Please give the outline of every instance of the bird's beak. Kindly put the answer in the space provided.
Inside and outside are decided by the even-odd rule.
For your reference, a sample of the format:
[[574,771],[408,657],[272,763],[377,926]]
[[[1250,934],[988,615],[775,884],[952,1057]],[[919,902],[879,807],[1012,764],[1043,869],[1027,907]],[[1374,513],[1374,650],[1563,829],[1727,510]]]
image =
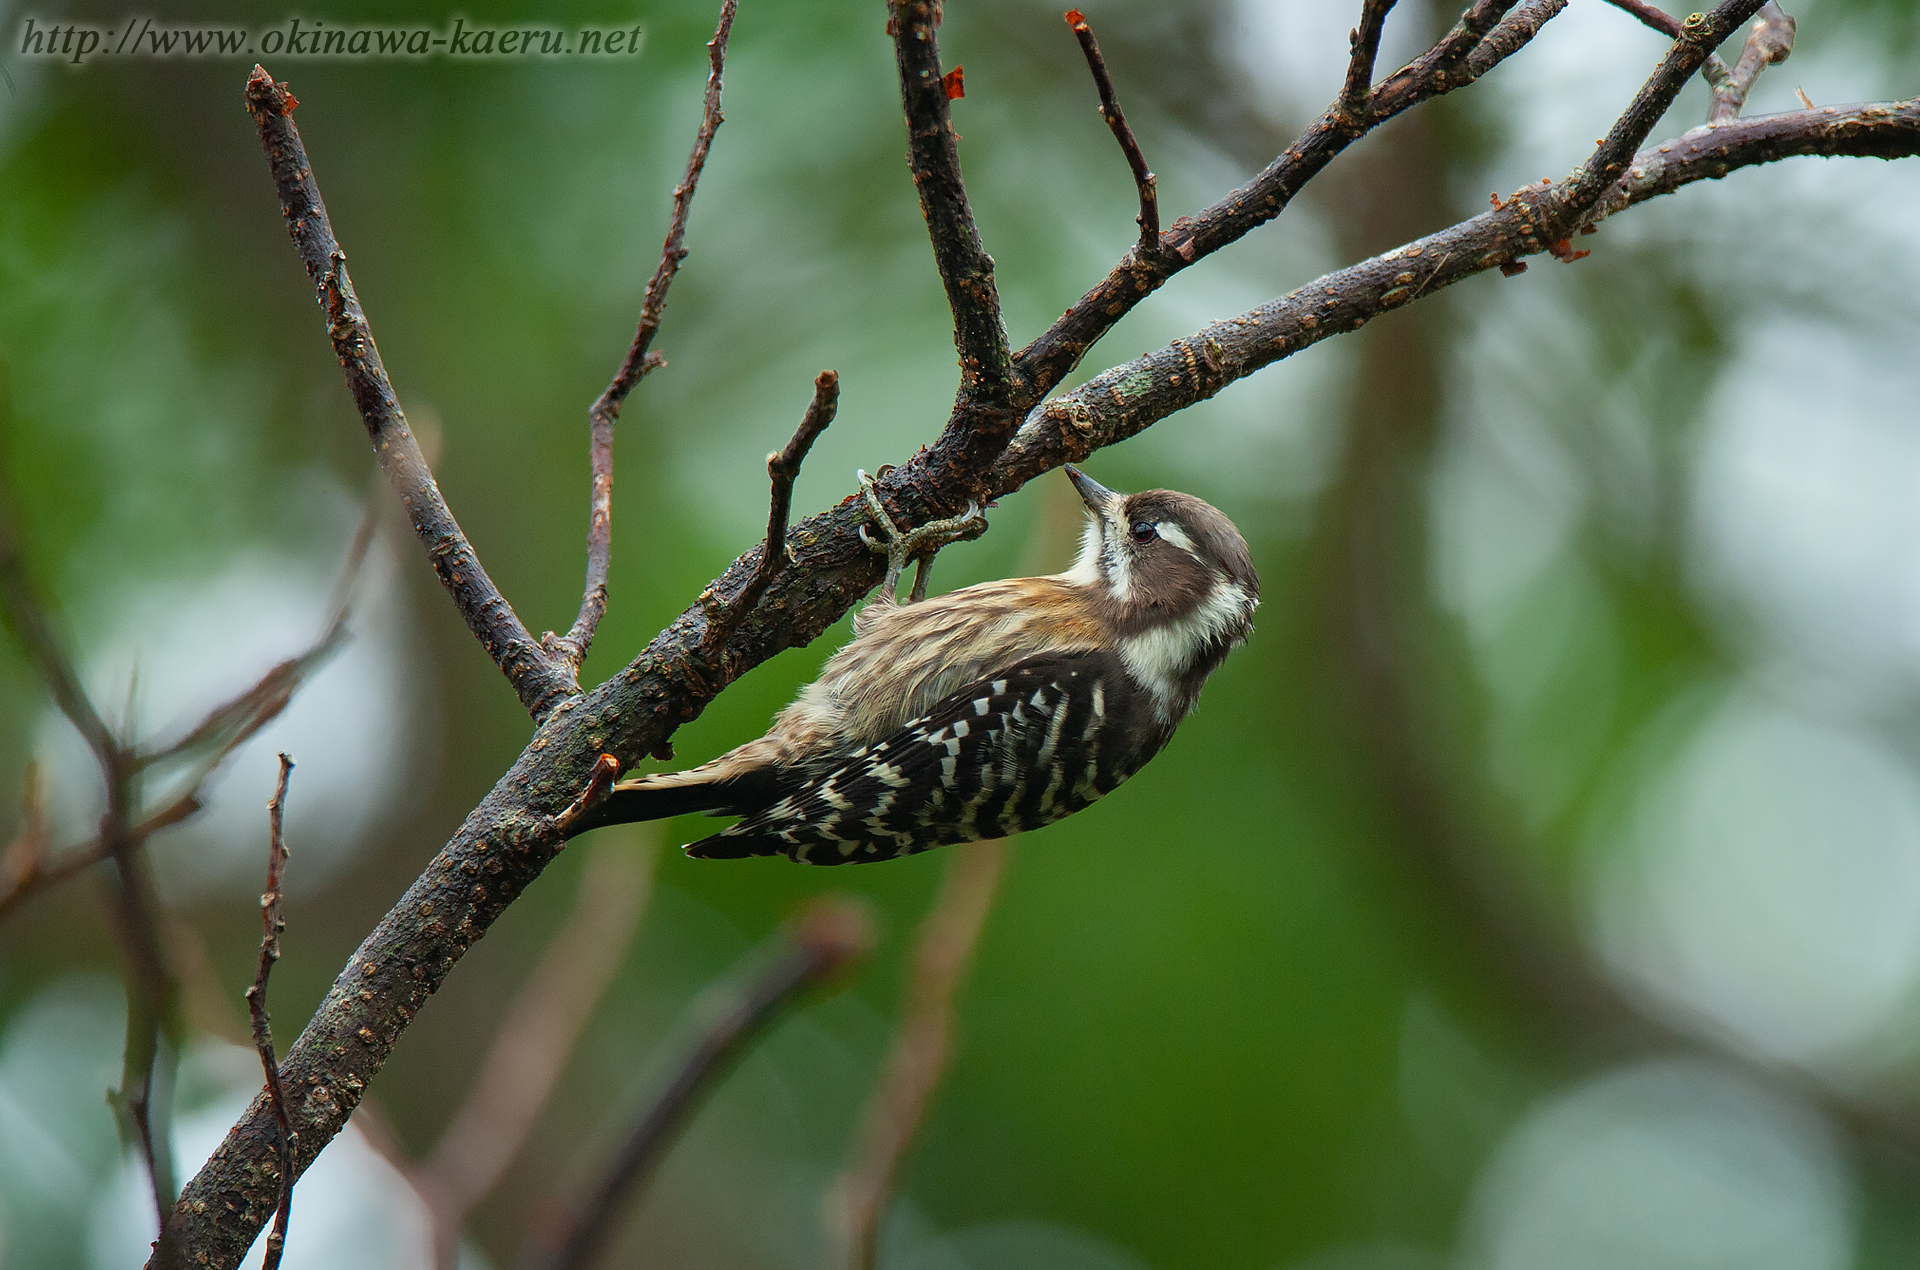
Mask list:
[[1065,465],[1064,469],[1089,510],[1098,518],[1104,521],[1121,496],[1101,485],[1082,471],[1071,465]]

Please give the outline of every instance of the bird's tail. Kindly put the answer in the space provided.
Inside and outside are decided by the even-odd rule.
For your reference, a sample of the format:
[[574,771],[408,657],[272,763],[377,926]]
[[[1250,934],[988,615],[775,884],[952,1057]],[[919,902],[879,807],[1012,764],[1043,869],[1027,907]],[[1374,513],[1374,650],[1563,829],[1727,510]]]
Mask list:
[[611,824],[664,819],[703,811],[715,815],[747,815],[761,808],[774,798],[767,773],[752,771],[727,776],[700,768],[682,772],[646,775],[616,783],[599,810],[604,822]]

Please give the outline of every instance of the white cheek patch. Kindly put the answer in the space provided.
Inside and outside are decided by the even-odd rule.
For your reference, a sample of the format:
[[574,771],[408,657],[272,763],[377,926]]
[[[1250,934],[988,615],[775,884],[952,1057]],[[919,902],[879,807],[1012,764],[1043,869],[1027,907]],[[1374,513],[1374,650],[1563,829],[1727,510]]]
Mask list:
[[1158,714],[1170,720],[1183,677],[1207,645],[1245,622],[1254,606],[1244,589],[1238,583],[1217,581],[1206,602],[1188,616],[1122,640],[1119,653],[1133,678],[1154,697]]

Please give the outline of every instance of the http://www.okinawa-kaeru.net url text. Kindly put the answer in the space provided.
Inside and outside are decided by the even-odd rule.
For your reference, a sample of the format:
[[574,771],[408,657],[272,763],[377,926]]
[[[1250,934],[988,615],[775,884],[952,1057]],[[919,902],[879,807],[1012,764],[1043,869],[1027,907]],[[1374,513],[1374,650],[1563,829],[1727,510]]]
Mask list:
[[460,15],[440,26],[339,23],[294,16],[268,26],[164,23],[149,16],[130,16],[117,22],[99,23],[27,15],[20,18],[5,51],[23,59],[59,61],[76,66],[107,59],[227,58],[431,59],[436,58],[510,59],[629,58],[638,54],[644,41],[644,25],[562,27],[540,22],[474,22]]

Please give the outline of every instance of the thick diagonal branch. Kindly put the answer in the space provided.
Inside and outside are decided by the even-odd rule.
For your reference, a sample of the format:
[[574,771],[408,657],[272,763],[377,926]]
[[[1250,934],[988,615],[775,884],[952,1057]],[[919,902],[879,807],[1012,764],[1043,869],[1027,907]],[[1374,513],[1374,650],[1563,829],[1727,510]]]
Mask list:
[[626,397],[647,373],[665,365],[665,359],[649,350],[659,328],[669,287],[688,252],[684,244],[689,209],[714,137],[722,121],[721,98],[725,53],[736,11],[736,0],[724,0],[714,38],[707,45],[710,65],[700,123],[683,178],[673,191],[671,219],[658,266],[646,289],[634,339],[614,378],[589,409],[591,489],[586,575],[582,604],[574,623],[564,636],[547,635],[542,645],[577,675],[606,609],[610,561],[612,460],[614,429]]
[[940,0],[891,0],[889,30],[893,37],[902,103],[909,136],[909,164],[954,322],[954,340],[961,364],[961,407],[983,412],[1005,412],[1013,394],[1008,342],[991,258],[984,250],[964,187],[947,92],[941,72],[936,33],[940,18]]
[[[1124,439],[1259,369],[1465,278],[1557,248],[1556,227],[1540,211],[1554,187],[1540,182],[1521,190],[1498,208],[1321,278],[1298,290],[1110,370],[1033,412],[996,469],[991,488],[1008,491],[1057,466]],[[1920,155],[1920,99],[1863,106],[1832,107],[1745,119],[1710,129],[1702,128],[1638,154],[1621,178],[1590,206],[1583,223],[1593,224],[1638,203],[1696,181],[1722,177],[1735,169],[1808,154],[1893,158]]]
[[[736,634],[722,665],[695,666],[707,619],[699,603],[688,608],[619,676],[554,710],[521,756],[361,946],[283,1062],[300,1140],[295,1166],[303,1170],[339,1129],[422,1005],[468,948],[540,872],[556,851],[540,827],[574,800],[603,751],[636,758],[651,751],[737,677],[784,649],[807,643],[849,610],[878,581],[879,565],[856,536],[867,511],[852,499],[793,528],[789,541],[806,544],[796,568],[782,571]],[[985,484],[996,496],[1013,492],[1032,477],[1134,433],[1260,367],[1454,282],[1549,248],[1530,209],[1536,190],[1483,215],[1347,269],[1108,373],[1032,414]],[[1795,155],[1910,156],[1920,152],[1920,99],[1738,120],[1643,151],[1589,211],[1589,223],[1687,184]],[[271,1212],[272,1113],[257,1099],[176,1205],[174,1223],[215,1268],[236,1265]],[[900,465],[889,481],[889,498],[907,512],[944,506],[960,476],[932,448]],[[741,587],[759,566],[757,550],[741,557],[714,586],[727,592]]]
[[349,276],[344,253],[336,239],[292,114],[297,100],[257,65],[247,81],[246,100],[268,157],[283,216],[325,314],[329,336],[384,473],[401,500],[435,572],[475,636],[504,673],[524,706],[537,718],[578,689],[571,672],[544,652],[488,575],[446,503],[400,409]]

